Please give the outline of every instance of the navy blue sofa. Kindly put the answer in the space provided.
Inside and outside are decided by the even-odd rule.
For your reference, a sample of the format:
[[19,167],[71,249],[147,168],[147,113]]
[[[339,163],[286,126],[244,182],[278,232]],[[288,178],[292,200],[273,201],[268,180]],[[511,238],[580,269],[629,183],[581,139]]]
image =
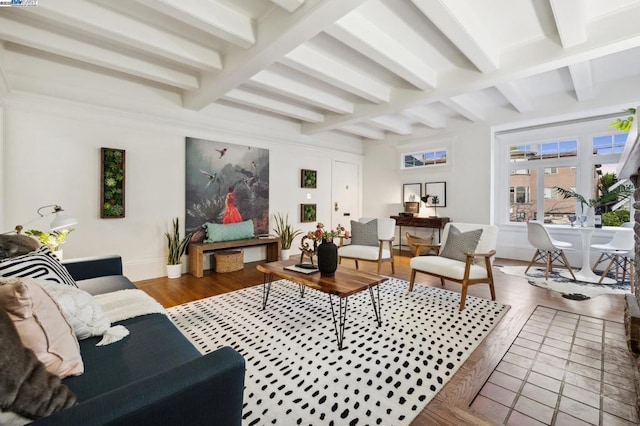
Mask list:
[[[245,367],[244,358],[231,347],[223,347],[203,357],[164,314],[150,314],[118,322],[129,329],[130,335],[119,342],[96,348],[99,336],[79,341],[86,372],[80,376],[67,378],[62,381],[77,395],[79,404],[34,422],[39,425],[241,425]],[[64,263],[80,287],[92,295],[135,287],[122,273],[121,257],[117,256],[81,259]]]

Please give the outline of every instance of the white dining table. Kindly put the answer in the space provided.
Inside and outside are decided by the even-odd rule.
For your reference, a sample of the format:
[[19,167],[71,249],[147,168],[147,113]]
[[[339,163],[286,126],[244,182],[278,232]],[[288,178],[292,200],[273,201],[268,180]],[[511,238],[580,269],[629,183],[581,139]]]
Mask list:
[[[574,275],[577,281],[580,281],[592,283],[598,283],[602,276],[595,274],[591,268],[591,262],[590,258],[591,254],[591,245],[592,237],[596,229],[595,227],[567,226],[568,229],[579,231],[581,235],[582,266],[579,271],[574,271]],[[615,284],[616,280],[606,277],[602,280],[601,284]],[[571,275],[568,271],[560,273],[563,277],[572,279]],[[629,233],[634,231],[628,227]]]

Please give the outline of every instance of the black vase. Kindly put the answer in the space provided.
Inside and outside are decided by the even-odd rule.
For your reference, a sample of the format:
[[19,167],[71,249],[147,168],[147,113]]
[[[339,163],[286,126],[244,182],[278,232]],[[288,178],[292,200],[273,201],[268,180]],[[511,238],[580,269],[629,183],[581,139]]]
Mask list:
[[317,253],[318,263],[318,268],[322,276],[329,277],[333,277],[337,269],[338,263],[338,251],[337,247],[333,242],[329,241],[323,241],[318,247]]

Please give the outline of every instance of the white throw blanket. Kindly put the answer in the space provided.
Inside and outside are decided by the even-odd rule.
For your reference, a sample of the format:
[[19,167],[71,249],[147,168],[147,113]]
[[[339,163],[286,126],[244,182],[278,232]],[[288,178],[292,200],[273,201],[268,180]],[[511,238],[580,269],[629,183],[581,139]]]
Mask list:
[[127,289],[93,296],[103,308],[111,323],[112,323],[139,316],[155,313],[167,314],[164,308],[155,300],[141,290],[135,289]]

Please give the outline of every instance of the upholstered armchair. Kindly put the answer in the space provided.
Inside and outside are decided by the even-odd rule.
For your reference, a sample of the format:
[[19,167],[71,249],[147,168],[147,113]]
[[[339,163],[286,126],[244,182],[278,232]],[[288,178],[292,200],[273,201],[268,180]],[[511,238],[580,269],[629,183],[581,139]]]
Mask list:
[[340,264],[343,259],[354,259],[356,269],[360,268],[357,262],[362,261],[377,262],[377,273],[380,274],[381,266],[383,262],[391,262],[392,273],[395,273],[395,268],[392,248],[395,232],[395,219],[387,218],[362,218],[357,221],[351,221],[351,243],[344,246],[342,237],[338,251],[338,259]]
[[485,283],[489,285],[491,300],[495,300],[495,292],[492,271],[492,258],[495,254],[498,227],[491,225],[456,223],[450,223],[445,224],[441,244],[433,245],[427,245],[435,250],[436,256],[416,256],[411,259],[410,264],[412,269],[409,287],[409,292],[413,291],[416,274],[421,273],[440,278],[443,287],[445,279],[462,284],[460,310],[464,310],[468,286],[474,284]]

